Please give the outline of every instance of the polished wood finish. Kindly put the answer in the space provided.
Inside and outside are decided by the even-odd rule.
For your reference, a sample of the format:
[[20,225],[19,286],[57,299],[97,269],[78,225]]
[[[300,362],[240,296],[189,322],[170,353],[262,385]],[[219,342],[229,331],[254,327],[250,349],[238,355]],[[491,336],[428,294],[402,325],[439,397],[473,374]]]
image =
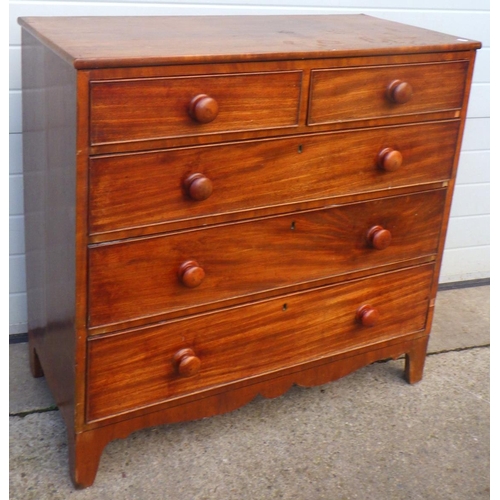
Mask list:
[[375,326],[378,323],[380,315],[378,310],[370,305],[366,304],[359,308],[356,312],[356,319],[362,326],[369,327]]
[[196,173],[188,176],[184,181],[184,186],[190,198],[197,201],[202,201],[208,199],[211,195],[213,191],[213,185],[210,179],[204,175],[200,173]]
[[[346,121],[352,121],[376,117],[401,116],[409,121],[413,120],[412,114],[461,109],[468,66],[466,61],[432,64],[414,64],[360,68],[346,68],[330,70],[313,70],[311,77],[310,112],[308,118],[308,125]],[[389,90],[389,99],[386,90],[393,83],[402,81],[407,82],[398,93],[401,86],[398,82],[394,89]],[[338,97],[332,100],[332,94]],[[413,90],[409,90],[410,85]]]
[[[384,198],[378,200],[249,221],[233,224],[216,225],[206,228],[153,237],[92,246],[89,250],[89,326],[94,327],[132,320],[143,322],[167,317],[169,313],[182,309],[202,309],[218,307],[228,301],[245,301],[255,294],[265,292],[276,293],[299,283],[313,283],[328,277],[383,265],[388,262],[404,262],[425,255],[434,255],[437,249],[446,190],[435,190],[407,196]],[[371,240],[367,234],[375,226],[384,226]]]
[[190,260],[183,263],[179,268],[177,273],[180,281],[183,285],[189,288],[196,288],[201,284],[205,277],[205,272],[201,266],[195,261]]
[[[412,350],[412,356],[407,356],[405,365],[407,372],[423,370],[422,362],[425,358],[425,348],[428,338],[420,333],[400,337],[395,341],[382,342],[353,351],[343,352],[275,373],[246,382],[206,391],[202,394],[196,394],[184,397],[181,405],[177,398],[167,403],[157,405],[154,410],[150,408],[139,409],[133,413],[126,413],[113,419],[111,425],[104,425],[99,421],[89,423],[86,429],[70,440],[70,465],[71,475],[77,487],[85,487],[94,483],[101,454],[105,446],[112,440],[126,437],[135,430],[151,426],[199,419],[232,411],[248,403],[257,397],[274,398],[282,395],[294,385],[309,387],[325,384],[343,377],[356,370],[380,360],[395,359]],[[417,383],[417,379],[410,379],[405,371],[405,377],[409,383]]]
[[[174,398],[180,395],[250,378],[316,359],[319,353],[323,356],[393,338],[401,332],[414,333],[424,329],[433,269],[433,264],[314,290],[287,295],[257,303],[201,315],[164,324],[93,339],[89,344],[88,419],[93,420]],[[180,378],[171,361],[174,352],[190,347],[201,360],[201,368],[196,379]],[[358,323],[358,309],[368,299],[372,306]],[[376,309],[381,317],[376,323]]]
[[75,261],[82,250],[77,247],[75,236],[77,230],[81,230],[81,222],[75,220],[76,160],[75,153],[77,146],[76,130],[77,72],[65,63],[28,33],[23,30],[23,116],[24,166],[23,173],[25,206],[27,291],[29,299],[28,315],[30,368],[35,377],[44,376],[52,391],[53,397],[69,429],[74,428],[74,418],[78,395],[74,367],[75,354],[79,352],[80,347],[77,342],[78,322],[75,309],[77,288],[80,277],[75,272]]
[[143,427],[206,417],[234,410],[259,395],[276,398],[295,384],[310,386],[327,383],[375,361],[405,356],[405,377],[410,384],[422,379],[475,56],[480,43],[364,16],[223,16],[214,23],[194,17],[20,18],[23,29],[23,109],[30,364],[33,375],[45,377],[66,422],[71,476],[77,488],[92,485],[105,444]]
[[390,83],[387,89],[386,94],[387,98],[392,102],[399,104],[403,104],[409,101],[413,94],[413,87],[407,82],[399,80],[395,80]]
[[130,17],[103,17],[97,16],[72,18],[58,17],[31,17],[19,19],[21,26],[33,33],[69,62],[79,69],[203,63],[282,60],[363,56],[386,54],[404,54],[442,52],[479,49],[480,42],[362,15],[320,16],[250,16],[221,16],[216,18],[216,22],[207,22],[207,17],[178,16],[174,17],[151,16],[138,18]]
[[403,157],[401,152],[397,150],[390,148],[385,148],[379,153],[377,161],[378,166],[384,170],[391,172],[398,170],[402,166],[403,162]]
[[200,94],[192,99],[189,106],[189,113],[192,118],[197,121],[201,123],[209,123],[214,120],[218,116],[219,108],[216,100],[211,97],[204,94]]
[[390,231],[386,229],[381,226],[377,225],[370,228],[367,234],[367,239],[370,246],[378,250],[383,250],[387,248],[391,243],[392,239],[392,235]]
[[[91,107],[90,111],[91,141],[93,145],[117,142],[200,135],[250,130],[297,126],[302,74],[299,70],[286,72],[259,72],[243,74],[192,77],[188,78],[179,77],[129,80],[121,81],[97,81],[92,83],[90,91]],[[200,93],[211,95],[202,97],[200,102]]]
[[175,353],[173,357],[173,361],[177,374],[183,377],[190,377],[196,375],[200,371],[201,365],[201,361],[195,354],[193,350],[189,348],[185,348],[180,350]]
[[[161,223],[176,227],[186,227],[188,220],[195,226],[214,221],[214,217],[228,217],[232,220],[246,218],[249,210],[272,208],[271,213],[290,211],[290,203],[301,203],[305,209],[315,200],[403,187],[448,180],[451,176],[455,146],[460,122],[456,121],[371,129],[330,134],[314,134],[284,139],[249,141],[202,147],[172,149],[134,154],[104,156],[90,159],[90,201],[89,224],[91,234],[106,233],[122,229],[136,229],[135,235],[165,230]],[[207,177],[212,185],[213,193],[201,203],[194,203],[189,184],[194,175]],[[390,147],[404,155],[404,163],[396,170],[379,168],[378,152]],[[207,181],[202,179],[200,191],[207,193]],[[114,239],[113,234],[104,234],[99,240]]]

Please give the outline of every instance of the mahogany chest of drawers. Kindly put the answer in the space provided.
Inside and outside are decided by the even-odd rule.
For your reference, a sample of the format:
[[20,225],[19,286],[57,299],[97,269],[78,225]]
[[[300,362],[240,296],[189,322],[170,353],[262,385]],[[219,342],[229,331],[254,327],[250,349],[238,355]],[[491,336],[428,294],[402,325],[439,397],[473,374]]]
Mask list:
[[67,425],[72,479],[79,488],[93,484],[103,446],[142,427],[210,416],[235,409],[259,395],[275,398],[294,384],[310,386],[334,380],[376,360],[406,356],[405,375],[410,384],[421,380],[426,352],[476,50],[480,43],[360,15],[352,16],[45,18],[20,18],[23,34],[23,93],[25,201],[30,360],[33,376],[45,376]]

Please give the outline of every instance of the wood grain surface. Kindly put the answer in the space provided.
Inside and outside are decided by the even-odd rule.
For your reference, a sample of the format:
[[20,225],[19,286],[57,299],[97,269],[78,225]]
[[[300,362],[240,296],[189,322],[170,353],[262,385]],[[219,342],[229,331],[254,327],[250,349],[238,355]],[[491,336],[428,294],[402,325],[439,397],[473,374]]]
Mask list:
[[314,15],[306,16],[295,15],[291,16],[237,16],[197,17],[187,16],[169,17],[155,16],[133,17],[29,17],[19,19],[21,26],[33,32],[78,69],[161,64],[264,60],[316,58],[336,56],[340,57],[375,54],[385,54],[441,52],[478,49],[481,43],[424,29],[363,15]]
[[[91,128],[90,138],[92,145],[128,141],[213,134],[217,132],[229,132],[297,126],[300,99],[302,71],[287,72],[269,72],[233,74],[212,76],[207,75],[187,78],[180,77],[94,82],[90,90],[91,108],[90,112]],[[191,100],[199,95],[208,95],[218,103],[218,116],[208,123],[200,123],[189,114]]]
[[[448,180],[450,178],[459,121],[372,129],[329,134],[307,135],[284,139],[238,142],[197,148],[188,148],[92,158],[90,162],[89,225],[91,234],[122,229],[138,228],[168,222],[186,223],[188,219],[196,219],[198,224],[212,222],[214,215],[229,214],[236,219],[242,217],[242,212],[261,207],[277,206],[286,204],[291,211],[294,203],[351,194]],[[192,200],[182,184],[185,179],[196,173],[205,175],[212,182],[212,195],[203,201]],[[376,163],[379,152],[389,147],[402,153],[402,166],[396,171],[386,172]]]
[[[459,110],[462,103],[468,66],[468,61],[450,63],[394,65],[390,66],[351,69],[313,70],[311,80],[310,109],[308,120],[309,125],[343,121],[353,121],[361,119],[434,112],[448,110]],[[409,82],[414,90],[408,102],[396,103],[390,100],[387,95],[388,88],[393,81]]]
[[26,235],[30,362],[33,376],[44,375],[66,422],[71,479],[78,488],[93,484],[102,450],[109,441],[148,426],[205,417],[236,409],[260,394],[269,398],[283,394],[293,383],[310,386],[332,381],[374,361],[405,355],[405,377],[410,384],[422,378],[476,51],[481,43],[365,16],[229,16],[212,19],[204,17],[44,17],[19,19],[23,32],[23,105]]
[[[392,338],[401,332],[412,333],[424,329],[433,269],[432,264],[344,284],[281,297],[255,304],[139,330],[92,340],[89,344],[88,419],[92,420],[218,385],[249,378],[350,349]],[[186,377],[178,374],[173,361],[174,355],[182,348],[191,348],[201,361],[201,368],[194,376]],[[356,310],[364,304],[369,304],[379,311],[380,319],[376,326],[366,327],[356,321]]]
[[[195,306],[215,307],[230,299],[247,300],[253,294],[287,287],[361,269],[368,269],[394,262],[403,262],[425,255],[433,255],[437,250],[446,190],[428,192],[293,214],[182,232],[175,234],[93,246],[89,251],[89,326],[98,326],[136,319],[146,321],[179,309],[192,310]],[[206,276],[201,285],[194,289],[184,286],[177,277],[179,268],[186,260],[195,260],[203,269]],[[392,233],[392,243],[383,251],[370,247],[367,240],[369,229],[379,224]]]

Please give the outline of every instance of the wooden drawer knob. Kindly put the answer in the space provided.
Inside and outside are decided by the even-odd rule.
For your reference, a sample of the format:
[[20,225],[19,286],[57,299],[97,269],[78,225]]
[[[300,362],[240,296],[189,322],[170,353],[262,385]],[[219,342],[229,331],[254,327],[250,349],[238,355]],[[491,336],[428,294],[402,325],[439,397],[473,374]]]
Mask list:
[[382,169],[388,171],[396,171],[401,167],[403,159],[401,152],[390,148],[386,148],[379,152],[378,159],[378,166]]
[[189,106],[189,113],[192,119],[200,123],[208,123],[213,121],[217,117],[219,109],[218,105],[216,100],[209,96],[205,94],[199,94],[192,99]]
[[413,89],[410,83],[400,80],[396,80],[391,82],[387,88],[387,98],[391,101],[398,104],[402,104],[408,102],[411,98],[413,93]]
[[382,250],[386,248],[390,245],[392,237],[391,232],[381,226],[374,226],[370,228],[367,234],[367,239],[370,246],[378,250]]
[[362,325],[366,327],[372,327],[378,322],[379,318],[379,311],[370,305],[366,304],[360,307],[359,307],[356,313],[356,321]]
[[184,182],[184,186],[187,192],[191,199],[198,201],[206,200],[212,194],[213,188],[211,180],[204,175],[200,173],[195,173],[186,178]]
[[176,352],[173,359],[176,371],[180,376],[187,377],[193,376],[197,374],[200,370],[201,366],[201,361],[195,354],[193,350],[189,348],[185,348],[180,350]]
[[196,261],[191,260],[183,263],[179,268],[178,272],[178,276],[182,284],[189,288],[193,288],[197,287],[201,284],[205,277],[205,273],[202,267],[200,267]]

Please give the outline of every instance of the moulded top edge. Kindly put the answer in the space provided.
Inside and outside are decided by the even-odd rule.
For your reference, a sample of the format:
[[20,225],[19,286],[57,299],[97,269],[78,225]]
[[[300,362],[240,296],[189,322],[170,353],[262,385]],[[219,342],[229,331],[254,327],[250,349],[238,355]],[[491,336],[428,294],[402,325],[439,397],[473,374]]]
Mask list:
[[363,15],[289,15],[285,16],[194,16],[50,17],[35,17],[19,18],[19,24],[77,68],[82,69],[217,62],[243,62],[276,60],[329,58],[474,50],[482,47],[479,42]]

